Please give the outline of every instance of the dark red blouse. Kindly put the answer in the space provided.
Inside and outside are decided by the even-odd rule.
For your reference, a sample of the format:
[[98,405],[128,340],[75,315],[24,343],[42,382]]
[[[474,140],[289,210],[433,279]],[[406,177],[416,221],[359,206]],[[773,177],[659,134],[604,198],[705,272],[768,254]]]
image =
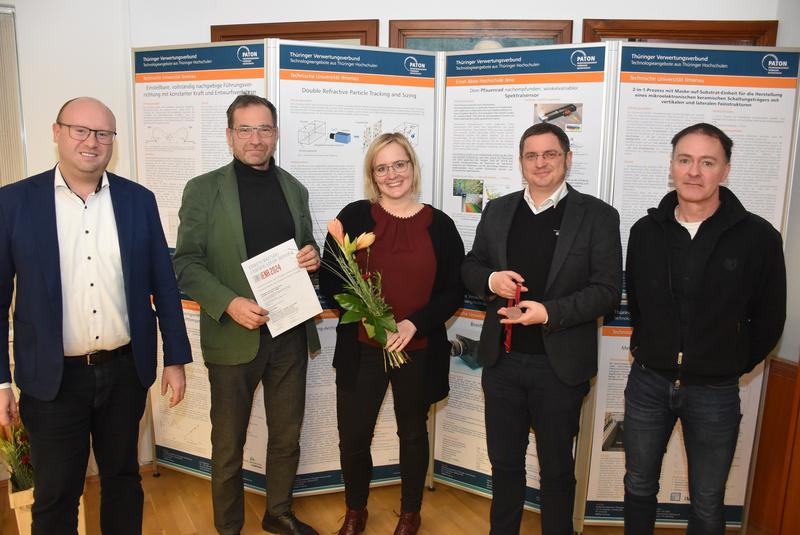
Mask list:
[[[427,204],[417,213],[407,218],[396,217],[383,209],[377,202],[371,206],[371,215],[375,222],[374,232],[377,238],[368,251],[359,251],[357,258],[362,270],[377,271],[381,273],[383,295],[386,301],[392,308],[395,318],[398,323],[426,305],[430,301],[436,270],[436,259],[428,230],[432,220],[433,210]],[[414,337],[406,346],[405,350],[417,350],[427,347],[427,338]],[[359,324],[359,341],[375,345],[379,345],[368,338],[362,324]]]

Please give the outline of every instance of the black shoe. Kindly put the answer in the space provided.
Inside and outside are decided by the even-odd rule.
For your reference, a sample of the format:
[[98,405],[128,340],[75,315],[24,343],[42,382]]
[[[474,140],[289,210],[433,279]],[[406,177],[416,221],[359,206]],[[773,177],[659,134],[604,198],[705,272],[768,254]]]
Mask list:
[[262,522],[262,528],[266,531],[270,533],[285,535],[318,535],[318,532],[310,526],[304,523],[297,518],[292,511],[289,511],[277,516],[274,516],[267,513]]

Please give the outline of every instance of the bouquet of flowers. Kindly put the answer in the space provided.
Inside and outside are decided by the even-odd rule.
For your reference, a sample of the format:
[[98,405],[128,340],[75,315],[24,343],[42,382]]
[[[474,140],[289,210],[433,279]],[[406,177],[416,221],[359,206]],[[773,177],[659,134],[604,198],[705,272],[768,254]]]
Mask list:
[[[397,332],[397,326],[391,308],[384,300],[381,289],[381,272],[362,272],[356,260],[356,251],[369,248],[375,241],[374,232],[363,233],[352,241],[344,231],[342,224],[337,218],[328,223],[328,231],[335,240],[339,250],[334,256],[339,267],[325,266],[342,279],[345,292],[333,296],[345,312],[339,321],[344,324],[361,321],[369,338],[375,340],[385,348],[387,341],[387,332]],[[385,369],[398,368],[410,359],[405,351],[389,351],[383,350]]]
[[12,489],[18,491],[26,490],[33,487],[34,483],[33,467],[30,463],[30,446],[25,429],[21,422],[17,422],[6,428],[0,430],[0,457],[7,467],[10,473]]

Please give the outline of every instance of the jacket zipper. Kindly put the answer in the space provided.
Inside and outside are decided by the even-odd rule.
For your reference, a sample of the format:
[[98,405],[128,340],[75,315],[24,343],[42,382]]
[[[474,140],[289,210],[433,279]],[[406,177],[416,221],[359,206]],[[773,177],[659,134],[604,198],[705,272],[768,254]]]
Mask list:
[[678,373],[677,378],[674,383],[676,389],[680,388],[681,386],[682,365],[683,359],[683,352],[679,351],[677,355]]

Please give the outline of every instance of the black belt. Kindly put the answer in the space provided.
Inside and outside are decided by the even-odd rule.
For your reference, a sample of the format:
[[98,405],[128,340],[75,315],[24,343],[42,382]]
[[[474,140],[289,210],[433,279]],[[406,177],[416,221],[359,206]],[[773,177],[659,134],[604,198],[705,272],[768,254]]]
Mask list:
[[92,366],[109,362],[119,357],[130,354],[131,350],[131,344],[129,343],[116,349],[108,350],[100,350],[89,354],[65,356],[65,362],[72,364],[79,364],[88,366]]

